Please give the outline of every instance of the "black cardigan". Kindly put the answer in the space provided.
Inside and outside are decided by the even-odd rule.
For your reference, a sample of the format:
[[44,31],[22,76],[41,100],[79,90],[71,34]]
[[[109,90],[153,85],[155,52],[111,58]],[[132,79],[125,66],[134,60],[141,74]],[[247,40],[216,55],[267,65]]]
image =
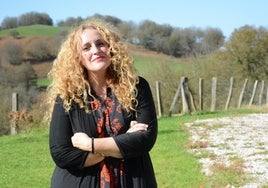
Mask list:
[[[92,113],[87,113],[76,104],[73,104],[71,110],[68,112],[64,111],[62,99],[58,97],[55,103],[50,126],[49,143],[51,155],[56,165],[52,178],[51,185],[52,188],[79,188],[99,188],[99,174],[100,170],[98,164],[88,167],[82,167],[89,153],[73,147],[71,142],[71,138],[75,132],[85,132],[91,137],[97,137],[96,124]],[[140,123],[144,123],[149,125],[147,131],[141,132],[119,134],[114,139],[119,148],[124,160],[126,185],[127,188],[156,188],[157,185],[151,160],[149,154],[157,138],[157,120],[154,103],[149,84],[144,78],[140,77],[139,82],[137,85],[138,92],[137,101],[138,99],[137,115],[136,119],[134,115],[130,116],[127,112],[123,112],[126,129],[129,129],[130,121],[135,119]]]

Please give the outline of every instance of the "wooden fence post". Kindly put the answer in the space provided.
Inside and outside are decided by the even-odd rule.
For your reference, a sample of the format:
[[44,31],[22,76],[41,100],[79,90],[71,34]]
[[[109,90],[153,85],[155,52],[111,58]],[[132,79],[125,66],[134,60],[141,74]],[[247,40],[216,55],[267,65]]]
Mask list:
[[261,84],[261,88],[259,96],[259,106],[262,106],[262,100],[264,89],[264,80],[262,80]]
[[161,97],[160,86],[160,82],[158,81],[156,81],[156,93],[157,97],[158,111],[158,116],[161,117],[162,116],[162,112]]
[[232,94],[233,87],[234,79],[232,76],[230,79],[230,84],[228,97],[226,102],[225,109],[226,111],[228,109]]
[[241,106],[242,101],[244,93],[248,80],[249,79],[245,79],[243,86],[241,90],[238,102],[237,108],[239,109]]
[[182,102],[182,113],[185,114],[189,114],[191,112],[190,109],[190,97],[188,85],[188,78],[186,77],[181,77],[181,82],[182,88],[181,86]]
[[254,84],[252,95],[248,105],[251,106],[253,102],[255,95],[258,82],[258,80],[256,80]]
[[[14,112],[18,111],[18,94],[16,93],[12,93],[12,112]],[[17,134],[17,126],[16,121],[11,121],[10,130],[10,134],[13,135]]]
[[203,109],[203,79],[201,78],[199,78],[199,107],[202,112]]
[[179,83],[179,84],[174,97],[171,105],[169,111],[169,116],[173,115],[172,114],[172,110],[174,109],[175,105],[176,102],[179,96],[181,89],[181,83]]
[[267,86],[266,97],[266,105],[268,105],[268,88]]
[[211,109],[209,110],[214,111],[215,111],[216,105],[216,91],[217,83],[217,79],[218,78],[214,77],[212,79],[212,86],[211,101]]

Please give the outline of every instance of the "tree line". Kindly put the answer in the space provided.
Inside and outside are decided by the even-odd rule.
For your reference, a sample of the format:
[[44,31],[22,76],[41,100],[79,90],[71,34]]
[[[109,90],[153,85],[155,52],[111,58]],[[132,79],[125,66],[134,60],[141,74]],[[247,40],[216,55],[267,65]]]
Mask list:
[[[176,57],[198,57],[203,55],[220,54],[218,57],[240,64],[245,75],[255,79],[265,79],[268,74],[268,33],[267,28],[263,27],[258,28],[248,25],[246,25],[234,30],[229,39],[225,41],[225,38],[221,30],[217,28],[210,28],[202,29],[194,27],[186,28],[173,27],[167,24],[163,24],[161,25],[149,20],[145,20],[138,24],[131,21],[126,22],[116,17],[110,16],[105,16],[97,14],[84,19],[81,17],[70,17],[55,24],[60,27],[70,27],[79,24],[86,19],[101,19],[112,24],[118,29],[121,34],[123,39],[128,42],[133,44],[138,45],[150,50]],[[17,17],[5,17],[1,24],[1,29],[6,29],[15,28],[19,26],[37,24],[53,25],[53,22],[49,15],[45,13],[30,12]],[[42,61],[45,58],[53,58],[56,54],[50,50],[43,50],[41,54],[39,49],[51,49],[50,45],[42,41],[38,41],[32,49],[32,51],[28,51],[28,55],[32,56],[34,59]],[[56,37],[55,37],[59,45],[68,32],[60,30]],[[12,65],[17,63],[15,58],[15,61],[10,61]],[[14,47],[10,50],[14,52]]]
[[[235,76],[240,79],[249,78],[256,80],[267,80],[268,70],[268,32],[267,28],[263,27],[258,28],[248,25],[243,26],[233,31],[229,39],[224,41],[224,37],[220,29],[216,28],[212,28],[202,29],[193,27],[189,28],[181,28],[175,27],[165,24],[160,25],[149,20],[145,20],[138,24],[131,21],[127,22],[111,16],[104,16],[97,14],[88,18],[98,18],[110,23],[118,29],[125,41],[159,53],[167,54],[176,57],[193,57],[194,60],[191,71],[179,73],[174,69],[170,69],[165,65],[158,70],[154,71],[157,74],[152,76],[152,80],[164,80],[170,82],[164,87],[171,88],[170,85],[176,85],[175,77],[182,74],[194,80],[195,76],[209,79],[212,75],[221,78]],[[1,117],[6,117],[7,107],[11,104],[6,102],[10,99],[10,93],[14,91],[20,93],[24,97],[18,100],[25,102],[20,106],[28,106],[38,103],[36,97],[36,84],[37,76],[31,64],[46,61],[52,61],[56,56],[62,40],[66,37],[68,30],[61,30],[52,38],[39,37],[29,41],[26,46],[22,46],[19,42],[22,38],[15,38],[6,42],[1,44],[0,57],[0,91],[2,95],[0,102],[0,113]],[[22,24],[28,25],[37,24],[42,24],[54,26],[52,20],[47,14],[31,12],[23,15],[17,18],[6,17],[1,24],[1,29],[9,29],[15,34],[16,28]],[[69,28],[82,22],[84,19],[80,17],[75,18],[71,17],[61,21],[54,25],[64,28]],[[0,124],[5,125],[7,121],[0,118]],[[170,91],[162,95],[167,96],[173,93]],[[205,61],[201,63],[202,56],[206,56]]]
[[5,17],[2,22],[1,25],[1,29],[10,29],[15,28],[21,26],[26,26],[38,24],[47,25],[53,25],[53,21],[51,17],[46,13],[30,12],[28,13],[22,14],[21,16],[17,17]]
[[[131,21],[124,21],[116,17],[110,16],[103,16],[99,14],[96,14],[85,19],[92,18],[102,19],[114,25],[119,31],[125,41],[138,45],[150,50],[176,57],[191,56],[204,55],[209,54],[220,48],[224,42],[224,36],[221,30],[217,28],[209,28],[203,29],[194,27],[188,28],[180,28],[165,24],[161,25],[149,20],[145,20],[138,24]],[[53,21],[49,15],[45,13],[29,12],[17,17],[8,17],[4,18],[1,24],[1,29],[13,29],[20,26],[35,25],[33,24],[53,25]],[[55,26],[73,26],[81,23],[84,19],[80,17],[75,18],[70,17],[63,21],[59,21]]]

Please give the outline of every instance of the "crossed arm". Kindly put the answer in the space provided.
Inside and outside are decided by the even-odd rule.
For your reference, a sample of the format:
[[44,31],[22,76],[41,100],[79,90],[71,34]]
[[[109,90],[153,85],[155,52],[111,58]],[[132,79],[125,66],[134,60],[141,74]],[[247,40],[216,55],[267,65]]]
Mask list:
[[[82,150],[90,152],[87,157],[84,164],[85,167],[93,165],[101,161],[106,157],[104,156],[109,156],[117,158],[122,158],[122,155],[113,137],[99,138],[94,138],[94,140],[87,135],[87,134],[80,132],[74,134],[71,139],[72,141],[73,146],[78,148]],[[131,120],[130,127],[126,133],[130,133],[142,131],[146,131],[148,126],[148,125],[134,121],[132,121]],[[92,147],[94,144],[94,153],[92,153]],[[91,143],[94,142],[93,144]]]
[[[103,160],[105,155],[117,158],[123,158],[125,159],[139,156],[150,150],[153,146],[156,140],[157,134],[157,120],[152,95],[148,84],[145,80],[140,80],[139,87],[139,93],[137,97],[139,102],[137,109],[137,122],[131,123],[128,131],[124,134],[120,134],[116,137],[100,138],[94,138],[94,155],[92,152],[91,154],[92,148],[91,138],[81,133],[85,128],[81,128],[82,125],[86,125],[88,122],[87,118],[78,120],[78,117],[82,117],[84,112],[78,108],[71,111],[75,118],[71,119],[69,113],[67,113],[63,107],[63,103],[62,98],[58,97],[55,104],[50,125],[49,142],[51,155],[57,166],[62,168],[79,169],[93,165]],[[79,132],[76,134],[72,133],[74,132]],[[72,127],[72,124],[77,126]],[[77,122],[70,122],[75,120]]]

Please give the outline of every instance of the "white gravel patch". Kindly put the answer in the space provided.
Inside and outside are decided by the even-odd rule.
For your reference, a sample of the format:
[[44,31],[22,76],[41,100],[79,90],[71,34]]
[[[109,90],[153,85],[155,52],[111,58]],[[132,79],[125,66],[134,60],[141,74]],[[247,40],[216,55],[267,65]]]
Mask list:
[[244,163],[242,168],[249,178],[251,182],[243,186],[243,188],[259,188],[264,185],[268,185],[268,114],[254,114],[230,117],[219,118],[203,120],[197,120],[191,123],[185,124],[190,132],[191,136],[190,138],[192,143],[206,143],[205,147],[190,149],[195,155],[201,156],[202,151],[207,151],[214,156],[210,158],[199,158],[203,168],[203,172],[207,175],[213,173],[210,169],[211,166],[216,163],[225,165],[227,167],[231,165],[234,158],[243,159]]

